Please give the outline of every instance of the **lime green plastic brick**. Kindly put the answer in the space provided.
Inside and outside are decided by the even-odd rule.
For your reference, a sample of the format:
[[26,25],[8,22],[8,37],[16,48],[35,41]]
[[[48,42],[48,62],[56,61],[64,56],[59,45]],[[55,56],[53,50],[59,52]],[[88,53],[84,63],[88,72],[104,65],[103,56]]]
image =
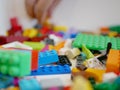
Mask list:
[[86,49],[88,48],[84,45],[82,45],[82,50],[86,55],[88,60],[89,59],[94,57],[94,56],[89,49]]
[[107,43],[110,42],[112,43],[112,49],[116,49],[120,50],[120,38],[116,37],[118,38],[114,37],[111,37],[99,35],[84,34],[78,34],[75,39],[73,43],[74,48],[75,47],[80,48],[82,47],[82,44],[87,45],[85,46],[89,49],[96,50],[105,50],[107,47]]
[[21,77],[27,75],[29,75],[31,71],[31,57],[30,53],[26,52],[23,52],[25,53],[15,50],[0,50],[0,73],[5,74],[16,77]]
[[44,48],[45,44],[44,43],[36,42],[29,42],[25,41],[24,44],[29,46],[33,48],[35,50],[40,50]]
[[118,26],[110,26],[109,29],[111,31],[115,31],[119,33],[120,33],[120,25],[116,25]]

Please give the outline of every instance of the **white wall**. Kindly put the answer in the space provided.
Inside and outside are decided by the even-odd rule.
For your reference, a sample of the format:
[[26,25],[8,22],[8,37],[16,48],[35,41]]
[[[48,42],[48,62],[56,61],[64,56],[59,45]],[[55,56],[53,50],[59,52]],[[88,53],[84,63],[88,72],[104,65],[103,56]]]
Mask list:
[[[102,26],[109,25],[113,25],[120,24],[120,5],[120,0],[62,0],[62,1],[58,6],[54,12],[51,21],[52,22],[58,25],[65,25],[69,27],[76,27],[77,29],[86,30],[91,30],[95,31],[98,28]],[[29,18],[25,10],[24,0],[0,0],[0,35],[5,33],[8,28],[10,28],[9,19],[11,17],[15,16],[19,17],[19,21],[21,25],[22,24],[24,28],[32,27],[34,24],[36,22]]]

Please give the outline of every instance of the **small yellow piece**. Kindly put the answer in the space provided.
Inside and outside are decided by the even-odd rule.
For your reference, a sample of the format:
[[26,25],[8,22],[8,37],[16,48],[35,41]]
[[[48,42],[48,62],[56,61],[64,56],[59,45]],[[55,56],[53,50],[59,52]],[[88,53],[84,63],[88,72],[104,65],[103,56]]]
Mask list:
[[81,76],[76,76],[74,79],[73,86],[72,84],[71,90],[93,90],[91,83],[86,79]]
[[94,77],[97,82],[102,82],[102,78],[104,73],[105,73],[105,70],[96,69],[90,68],[89,68],[85,70],[85,72],[90,74],[88,75]]
[[62,31],[66,32],[67,31],[67,27],[65,26],[54,26],[53,29],[55,31]]
[[80,70],[74,67],[73,69],[72,67],[72,73],[76,73],[81,71]]
[[38,30],[33,28],[31,29],[27,29],[23,32],[23,36],[27,37],[32,38],[36,36],[37,36],[38,32]]
[[5,90],[20,90],[19,87],[10,87]]
[[109,37],[112,37],[117,36],[118,33],[114,31],[110,31],[108,34]]
[[47,46],[49,47],[49,50],[53,50],[54,48],[54,46],[52,45]]

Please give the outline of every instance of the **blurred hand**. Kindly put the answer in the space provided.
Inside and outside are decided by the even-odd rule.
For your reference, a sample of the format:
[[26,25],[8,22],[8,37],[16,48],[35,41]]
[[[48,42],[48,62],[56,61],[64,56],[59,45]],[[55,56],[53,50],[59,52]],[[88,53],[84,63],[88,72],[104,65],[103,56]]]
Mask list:
[[31,17],[36,18],[38,19],[39,23],[43,24],[46,18],[51,16],[52,11],[53,11],[56,6],[56,4],[57,6],[60,1],[61,0],[25,0],[25,1],[27,12]]

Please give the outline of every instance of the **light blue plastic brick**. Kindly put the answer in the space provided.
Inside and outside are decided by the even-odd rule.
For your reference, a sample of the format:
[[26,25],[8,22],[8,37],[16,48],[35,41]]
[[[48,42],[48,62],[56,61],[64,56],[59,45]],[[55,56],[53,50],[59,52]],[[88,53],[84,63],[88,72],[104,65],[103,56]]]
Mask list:
[[7,88],[9,86],[13,85],[14,78],[12,77],[0,74],[0,90],[3,88]]
[[46,75],[59,74],[66,74],[71,73],[71,70],[69,65],[50,65],[48,66],[41,66],[37,69],[39,70],[32,71],[31,74],[32,75]]
[[31,54],[28,52],[24,52],[26,51],[22,52],[15,50],[0,50],[0,73],[5,74],[7,74],[11,76],[17,77],[21,77],[27,75],[29,75],[31,71]]
[[38,57],[39,61],[39,65],[43,65],[52,63],[57,62],[59,61],[57,52],[54,50],[50,50],[52,51],[39,52],[39,59]]
[[36,79],[33,78],[28,80],[24,79],[20,80],[19,83],[20,90],[42,90],[41,87]]

